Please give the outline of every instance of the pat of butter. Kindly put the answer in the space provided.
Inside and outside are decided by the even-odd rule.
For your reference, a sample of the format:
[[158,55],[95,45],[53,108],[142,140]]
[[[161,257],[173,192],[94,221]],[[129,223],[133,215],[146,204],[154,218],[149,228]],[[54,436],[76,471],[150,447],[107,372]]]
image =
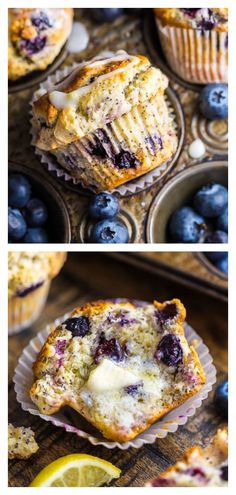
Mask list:
[[101,393],[107,391],[120,389],[127,386],[134,385],[140,382],[140,378],[135,375],[129,371],[115,364],[111,360],[103,359],[100,363],[90,374],[88,381],[87,380],[86,388],[92,392]]

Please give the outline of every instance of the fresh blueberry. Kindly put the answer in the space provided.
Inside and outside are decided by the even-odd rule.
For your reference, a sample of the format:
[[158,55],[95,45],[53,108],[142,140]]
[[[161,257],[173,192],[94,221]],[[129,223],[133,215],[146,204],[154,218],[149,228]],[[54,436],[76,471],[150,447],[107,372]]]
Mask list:
[[19,174],[12,174],[9,176],[8,191],[8,198],[9,206],[16,208],[21,208],[25,206],[29,199],[31,194],[31,187],[29,182],[23,175]]
[[199,102],[199,107],[200,111],[205,118],[210,120],[219,119],[226,119],[228,116],[228,84],[216,83],[214,84],[210,84],[204,87],[200,93]]
[[213,263],[220,261],[226,258],[227,256],[227,252],[204,252],[205,256]]
[[73,337],[74,337],[78,336],[83,337],[89,332],[90,326],[89,320],[87,317],[83,316],[78,316],[80,317],[75,317],[67,319],[63,324],[67,327],[65,328],[71,332]]
[[205,237],[204,242],[207,243],[228,243],[228,234],[222,231],[219,230],[208,233]]
[[31,198],[33,199],[30,199],[26,206],[24,210],[24,216],[28,225],[31,227],[38,227],[43,225],[46,221],[48,217],[48,214],[47,209],[45,205],[41,200],[36,198]]
[[166,334],[160,341],[154,356],[158,361],[161,361],[168,366],[175,366],[183,362],[183,351],[180,343],[180,339],[176,335],[172,334]]
[[214,397],[214,402],[217,409],[226,419],[228,415],[228,381],[225,381],[219,385],[216,389]]
[[228,274],[228,254],[225,258],[219,261],[217,261],[216,266],[218,269],[226,274]]
[[225,232],[228,232],[228,207],[227,205],[223,212],[216,220],[216,226],[217,230],[221,230]]
[[28,243],[45,243],[49,242],[48,235],[46,231],[42,228],[40,227],[36,228],[38,227],[34,228],[29,228],[26,233],[23,239],[23,242]]
[[204,186],[199,190],[196,193],[193,198],[193,203],[194,207],[199,214],[205,217],[210,218],[217,217],[222,214],[228,202],[228,192],[227,188],[220,184],[212,183],[214,184],[208,184]]
[[25,222],[24,218],[21,213],[18,209],[14,209],[10,207],[8,209],[8,229],[9,237],[10,237],[12,241],[17,241],[21,239],[22,239],[26,232],[27,228],[26,222]]
[[92,218],[99,219],[111,219],[115,217],[118,213],[119,211],[119,202],[116,196],[113,195],[109,193],[104,192],[94,196],[90,203],[89,208],[89,213]]
[[125,354],[124,350],[120,344],[115,338],[111,338],[110,340],[106,340],[104,336],[100,337],[100,342],[98,346],[95,351],[94,358],[95,363],[98,364],[99,361],[105,356],[107,356],[114,360],[118,362],[122,360],[123,360]]
[[193,243],[198,242],[203,234],[206,228],[204,218],[196,213],[191,207],[182,207],[175,212],[172,216],[170,220],[169,227],[169,231],[172,241],[176,242]]
[[121,221],[117,220],[102,220],[96,224],[93,228],[91,237],[93,242],[100,243],[127,243],[129,239],[128,229]]
[[112,21],[119,17],[119,16],[123,14],[124,10],[123,8],[91,8],[91,14],[94,20],[98,22],[107,22]]

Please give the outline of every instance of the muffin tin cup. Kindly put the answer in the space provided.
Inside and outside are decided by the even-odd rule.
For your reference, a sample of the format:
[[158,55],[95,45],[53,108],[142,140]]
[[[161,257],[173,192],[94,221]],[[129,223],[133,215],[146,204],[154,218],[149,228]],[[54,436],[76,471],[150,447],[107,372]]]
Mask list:
[[43,309],[47,299],[51,283],[50,281],[46,281],[43,285],[29,293],[29,294],[23,297],[14,296],[8,300],[8,331],[9,335],[12,335],[18,333],[28,327],[36,321],[40,315]]
[[[184,425],[188,420],[189,417],[193,416],[202,403],[207,397],[213,386],[216,381],[216,370],[211,356],[207,347],[197,333],[186,323],[185,328],[186,337],[189,344],[194,344],[206,376],[206,382],[200,391],[184,403],[167,414],[134,439],[125,443],[121,443],[107,440],[78,414],[71,409],[65,408],[58,412],[52,415],[45,415],[40,413],[37,407],[31,400],[29,395],[29,391],[33,382],[33,377],[32,366],[36,359],[39,352],[48,336],[54,328],[70,316],[70,312],[62,317],[57,319],[43,330],[34,338],[30,342],[23,352],[16,367],[13,380],[15,384],[15,388],[17,400],[21,405],[22,409],[51,423],[55,426],[63,427],[67,432],[76,434],[79,437],[85,438],[93,445],[102,445],[109,449],[118,448],[125,450],[132,447],[139,448],[146,444],[153,444],[157,439],[166,437],[168,433],[174,433],[180,425]],[[139,304],[147,304],[144,302],[138,301]]]
[[228,32],[206,31],[202,31],[195,29],[189,29],[178,27],[164,25],[160,20],[156,18],[156,23],[163,51],[171,68],[178,76],[187,81],[199,84],[204,84],[216,82],[222,82],[227,83],[228,79],[228,53],[227,40]]
[[[128,182],[113,189],[113,192],[117,192],[121,196],[127,196],[135,194],[147,189],[161,180],[168,173],[172,170],[178,159],[183,143],[185,131],[185,125],[183,113],[181,105],[173,89],[167,88],[165,96],[167,106],[177,135],[178,145],[176,150],[172,158],[144,175]],[[31,116],[31,131],[32,139],[31,143],[35,148],[35,153],[40,156],[41,163],[55,176],[59,179],[64,181],[65,185],[72,187],[77,191],[85,194],[89,191],[94,192],[92,188],[84,188],[80,180],[74,177],[64,168],[59,164],[55,156],[48,152],[41,150],[36,147],[37,124],[34,119],[32,113],[32,108],[35,101],[53,87],[61,80],[68,76],[71,71],[76,68],[78,64],[74,64],[59,71],[48,77],[48,79],[40,84],[40,88],[34,93],[30,104],[31,108],[30,114]]]

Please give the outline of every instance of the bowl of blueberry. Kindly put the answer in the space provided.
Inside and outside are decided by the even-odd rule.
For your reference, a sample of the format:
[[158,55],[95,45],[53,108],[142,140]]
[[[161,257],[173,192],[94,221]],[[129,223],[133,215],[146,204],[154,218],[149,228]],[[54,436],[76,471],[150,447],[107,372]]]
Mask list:
[[64,201],[59,192],[55,189],[51,183],[42,180],[42,176],[35,171],[22,165],[14,164],[9,164],[8,191],[8,233],[9,243],[69,243],[71,240],[71,232],[69,215]]
[[173,178],[165,184],[161,191],[157,194],[152,203],[148,215],[146,229],[147,242],[158,243],[227,243],[228,241],[228,167],[226,161],[211,161],[197,164],[179,173]]
[[212,274],[221,278],[222,279],[227,280],[228,278],[228,252],[224,251],[215,251],[213,252],[203,252],[195,253],[196,256]]

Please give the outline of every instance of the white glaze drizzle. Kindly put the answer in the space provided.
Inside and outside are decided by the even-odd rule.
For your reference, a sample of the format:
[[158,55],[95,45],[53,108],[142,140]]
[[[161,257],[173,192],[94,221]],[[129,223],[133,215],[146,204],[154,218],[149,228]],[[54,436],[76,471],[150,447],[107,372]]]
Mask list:
[[78,106],[80,98],[90,92],[94,85],[116,74],[124,71],[127,67],[122,67],[114,70],[106,74],[97,77],[95,81],[85,86],[79,88],[73,91],[68,93],[64,93],[63,91],[59,91],[60,86],[64,86],[65,82],[69,83],[70,78],[74,78],[75,71],[80,71],[84,66],[89,65],[90,67],[94,67],[111,63],[116,61],[131,60],[132,65],[138,63],[139,59],[137,57],[128,55],[126,52],[120,51],[115,56],[103,59],[96,57],[89,62],[85,62],[81,63],[69,77],[69,79],[65,80],[59,85],[57,87],[58,90],[55,90],[49,93],[49,99],[52,105],[59,110],[76,107]]

